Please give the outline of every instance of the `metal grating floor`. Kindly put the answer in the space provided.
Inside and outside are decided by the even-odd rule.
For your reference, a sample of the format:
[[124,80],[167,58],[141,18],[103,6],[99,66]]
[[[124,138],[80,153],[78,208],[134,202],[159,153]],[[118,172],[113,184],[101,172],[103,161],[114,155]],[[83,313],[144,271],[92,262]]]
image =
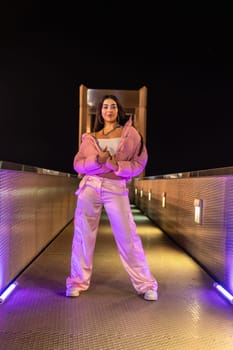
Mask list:
[[152,271],[159,283],[159,300],[155,302],[146,301],[135,293],[121,264],[107,218],[103,212],[95,253],[94,269],[91,287],[77,298],[65,298],[65,280],[69,272],[71,245],[73,233],[73,224],[69,224],[66,228],[50,245],[18,278],[18,286],[11,296],[0,307],[0,350],[146,350],[197,350],[224,350],[233,348],[233,306],[213,289],[213,281],[196,263],[171,241],[138,210],[134,207],[133,211],[139,233],[142,238],[148,261]]

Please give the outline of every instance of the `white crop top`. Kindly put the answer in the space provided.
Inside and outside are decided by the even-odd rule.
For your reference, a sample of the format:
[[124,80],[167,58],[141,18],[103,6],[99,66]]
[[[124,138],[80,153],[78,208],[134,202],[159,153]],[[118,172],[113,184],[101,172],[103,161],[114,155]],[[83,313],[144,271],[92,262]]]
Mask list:
[[111,155],[115,154],[117,147],[120,141],[120,137],[118,138],[101,139],[97,139],[98,142],[101,149],[102,151],[107,145],[107,148]]

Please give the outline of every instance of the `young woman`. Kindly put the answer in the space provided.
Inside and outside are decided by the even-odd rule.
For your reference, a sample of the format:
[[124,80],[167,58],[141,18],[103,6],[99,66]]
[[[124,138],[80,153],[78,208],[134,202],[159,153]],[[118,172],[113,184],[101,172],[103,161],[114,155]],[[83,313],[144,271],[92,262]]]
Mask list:
[[125,113],[117,97],[113,95],[105,95],[97,106],[96,119],[93,133],[83,135],[80,148],[74,159],[74,168],[77,173],[84,174],[77,192],[77,204],[74,221],[74,234],[72,246],[71,265],[71,272],[66,282],[66,296],[73,297],[79,296],[80,292],[87,290],[90,285],[92,272],[94,251],[99,222],[103,206],[108,216],[117,246],[118,252],[123,265],[137,294],[142,294],[145,300],[157,300],[158,296],[157,292],[158,284],[150,272],[145,255],[142,242],[136,231],[136,227],[131,210],[126,182],[141,173],[146,165],[148,157],[147,150],[141,136],[132,124],[132,120],[126,117]]

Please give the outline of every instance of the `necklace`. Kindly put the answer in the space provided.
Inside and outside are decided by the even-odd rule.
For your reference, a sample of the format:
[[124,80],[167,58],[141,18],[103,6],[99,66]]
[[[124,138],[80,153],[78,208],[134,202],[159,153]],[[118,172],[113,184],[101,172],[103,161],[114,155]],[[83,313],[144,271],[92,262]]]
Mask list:
[[105,133],[103,128],[102,130],[102,134],[105,136],[107,136],[111,133],[116,129],[120,127],[120,126],[118,123],[116,126],[106,133]]

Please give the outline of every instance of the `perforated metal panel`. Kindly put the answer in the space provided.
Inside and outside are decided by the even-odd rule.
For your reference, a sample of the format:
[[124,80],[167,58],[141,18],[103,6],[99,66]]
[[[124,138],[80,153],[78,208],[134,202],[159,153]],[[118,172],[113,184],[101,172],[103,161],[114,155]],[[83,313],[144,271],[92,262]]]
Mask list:
[[[233,176],[216,176],[193,178],[146,180],[137,181],[136,185],[143,189],[144,196],[137,195],[136,200],[137,205],[168,234],[206,269],[213,276],[226,287],[229,291],[233,293],[233,205]],[[198,224],[194,222],[194,199],[201,199],[203,202],[203,208],[202,223]],[[162,208],[162,201],[161,197],[163,192],[166,192],[166,208]],[[146,193],[152,188],[152,199],[149,201]]]
[[0,169],[0,175],[1,187],[0,196],[0,291],[4,289],[11,280],[15,278],[20,271],[46,246],[73,217],[74,210],[76,202],[75,192],[78,183],[76,178],[60,176],[54,176],[39,174],[35,172],[31,172],[8,170]]

